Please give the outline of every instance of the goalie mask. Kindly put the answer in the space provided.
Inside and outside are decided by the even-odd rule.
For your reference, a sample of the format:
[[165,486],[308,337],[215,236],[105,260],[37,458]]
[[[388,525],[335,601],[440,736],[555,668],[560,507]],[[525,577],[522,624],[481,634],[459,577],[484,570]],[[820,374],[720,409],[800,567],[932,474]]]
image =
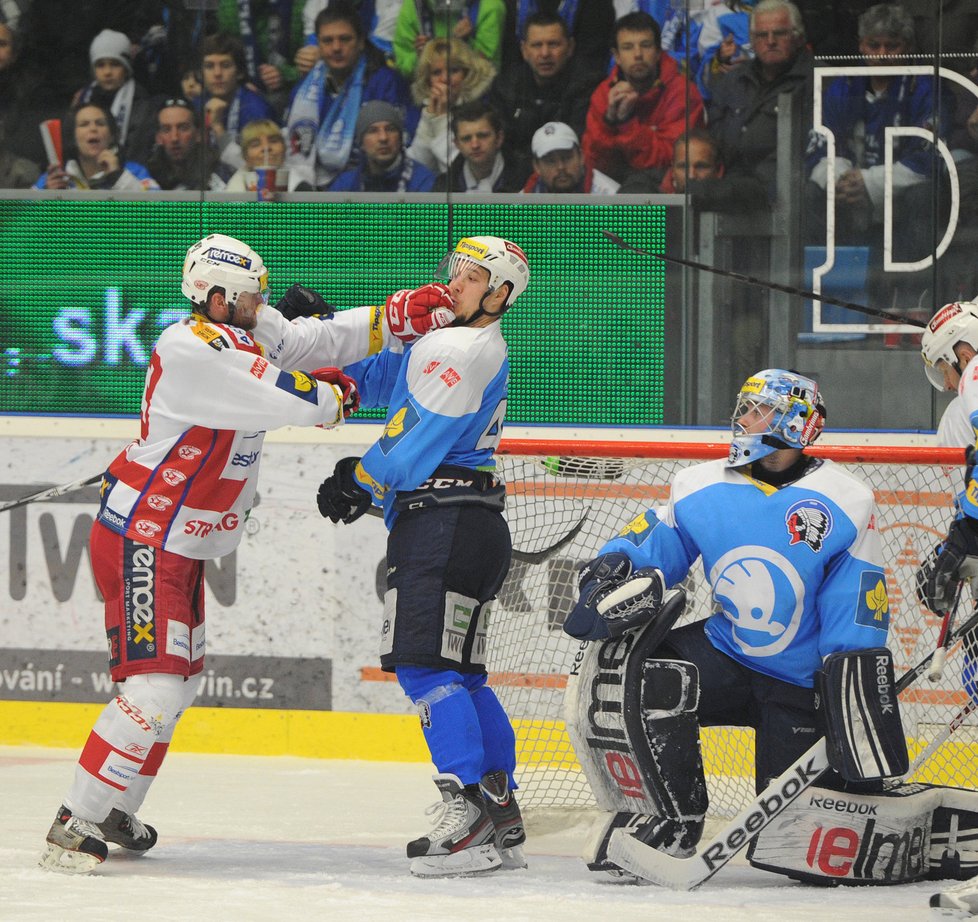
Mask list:
[[955,343],[965,342],[978,352],[978,304],[971,302],[957,302],[944,305],[929,322],[922,336],[921,343],[921,352],[925,366],[926,377],[936,389],[943,392],[945,385],[943,372],[938,364],[943,361],[960,374],[964,371],[954,350]]
[[525,290],[529,280],[529,271],[527,257],[521,248],[512,242],[492,236],[462,238],[452,253],[448,254],[440,261],[436,276],[451,279],[473,266],[487,270],[489,274],[488,287],[484,300],[506,282],[510,283],[510,291],[497,314],[505,313]]
[[189,248],[184,263],[181,290],[202,312],[206,312],[206,305],[211,292],[216,288],[221,289],[229,305],[234,305],[243,293],[257,293],[267,302],[267,271],[261,257],[246,244],[230,236],[212,233]]
[[[768,369],[751,376],[744,384],[739,392],[731,421],[733,437],[727,462],[728,468],[749,464],[780,449],[802,449],[815,441],[821,432],[826,418],[825,406],[816,381],[796,373],[780,369]],[[766,417],[766,428],[760,432],[747,432],[740,420],[753,409]]]

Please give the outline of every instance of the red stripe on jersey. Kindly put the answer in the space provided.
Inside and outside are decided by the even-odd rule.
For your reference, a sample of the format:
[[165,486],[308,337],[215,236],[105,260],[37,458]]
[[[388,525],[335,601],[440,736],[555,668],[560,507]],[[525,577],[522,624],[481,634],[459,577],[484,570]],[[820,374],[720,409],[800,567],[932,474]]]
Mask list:
[[144,761],[114,747],[92,730],[79,759],[80,766],[88,773],[102,782],[121,791],[127,790],[129,784],[121,784],[101,771],[109,757],[115,755],[119,758],[127,760],[132,763],[133,775],[137,774]]
[[247,481],[224,479],[222,475],[231,455],[231,451],[237,432],[230,430],[204,430],[216,436],[211,456],[210,463],[204,465],[195,478],[187,494],[185,502],[194,508],[198,509],[221,512],[229,510],[233,506]]

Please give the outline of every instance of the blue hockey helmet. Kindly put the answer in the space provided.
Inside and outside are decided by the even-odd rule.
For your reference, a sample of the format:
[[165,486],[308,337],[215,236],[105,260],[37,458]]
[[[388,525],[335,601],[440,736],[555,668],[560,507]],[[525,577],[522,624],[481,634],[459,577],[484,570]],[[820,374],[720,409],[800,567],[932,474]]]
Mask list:
[[[825,404],[817,384],[814,380],[794,372],[781,369],[767,369],[752,375],[740,389],[731,421],[733,437],[726,466],[733,467],[745,465],[781,449],[802,449],[816,441],[823,428],[826,416]],[[749,411],[764,408],[767,428],[762,432],[748,432],[740,421]]]

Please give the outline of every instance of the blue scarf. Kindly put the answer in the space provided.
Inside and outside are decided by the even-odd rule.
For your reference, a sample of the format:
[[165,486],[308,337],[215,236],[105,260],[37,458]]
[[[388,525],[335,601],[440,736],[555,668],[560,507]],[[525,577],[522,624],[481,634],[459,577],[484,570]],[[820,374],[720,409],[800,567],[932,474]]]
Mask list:
[[326,90],[328,71],[324,62],[317,63],[300,85],[290,108],[286,126],[289,143],[289,166],[298,170],[299,175],[315,186],[323,186],[347,166],[353,146],[356,120],[361,105],[365,81],[366,57],[362,54],[352,73],[340,91],[326,108],[329,97]]

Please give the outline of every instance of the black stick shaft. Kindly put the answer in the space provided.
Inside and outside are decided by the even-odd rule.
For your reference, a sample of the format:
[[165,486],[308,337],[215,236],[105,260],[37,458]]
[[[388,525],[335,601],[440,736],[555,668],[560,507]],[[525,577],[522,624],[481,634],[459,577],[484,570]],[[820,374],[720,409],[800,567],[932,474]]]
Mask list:
[[926,327],[926,322],[906,317],[893,312],[869,307],[861,304],[832,298],[810,291],[757,278],[684,258],[651,252],[628,243],[617,235],[602,229],[602,234],[618,247],[638,254],[733,279],[756,287],[804,297],[858,312],[866,315],[920,328]]

